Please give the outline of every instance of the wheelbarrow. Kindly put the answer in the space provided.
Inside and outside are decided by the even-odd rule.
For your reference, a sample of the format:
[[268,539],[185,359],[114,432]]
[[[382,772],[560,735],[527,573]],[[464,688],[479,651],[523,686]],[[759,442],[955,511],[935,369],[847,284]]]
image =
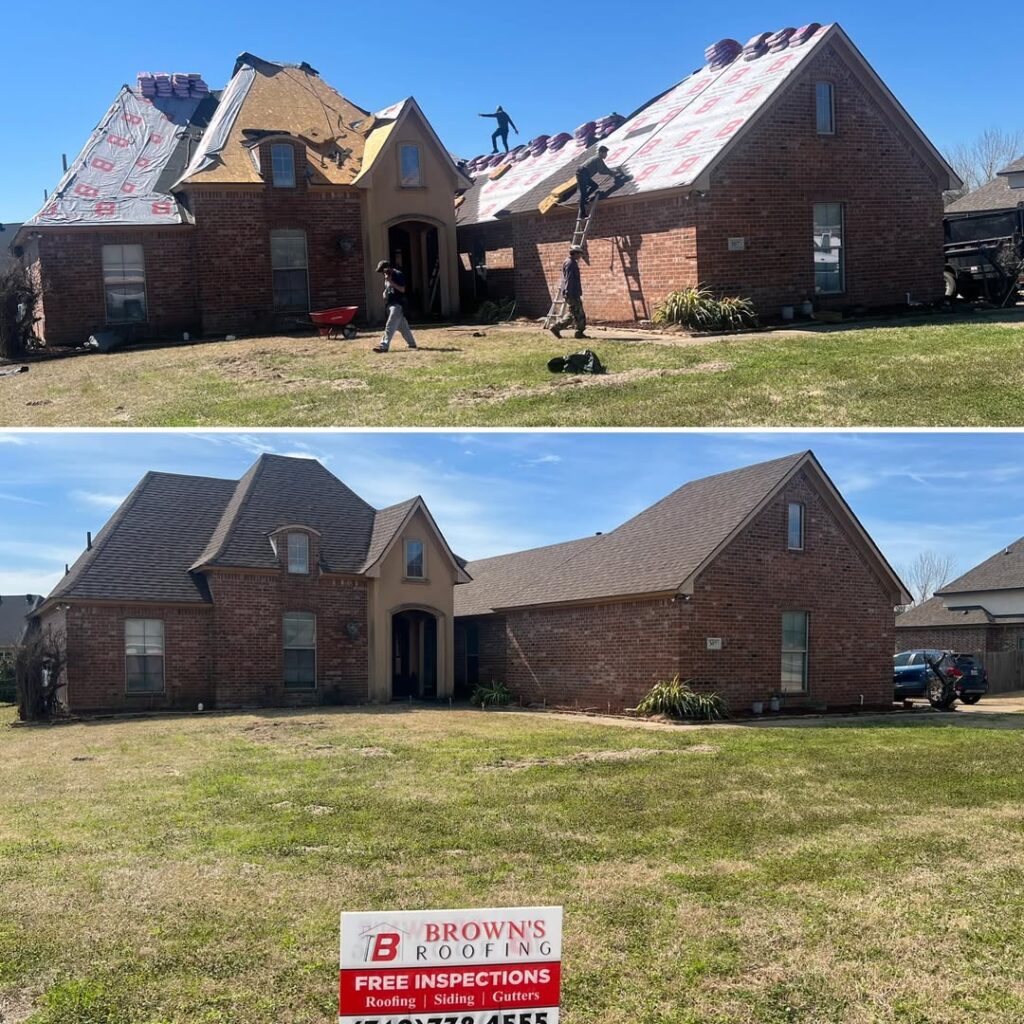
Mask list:
[[337,336],[336,332],[340,330],[343,337],[348,340],[354,339],[357,335],[357,330],[352,323],[360,307],[336,307],[327,310],[310,312],[309,317],[317,328],[321,337],[333,338]]

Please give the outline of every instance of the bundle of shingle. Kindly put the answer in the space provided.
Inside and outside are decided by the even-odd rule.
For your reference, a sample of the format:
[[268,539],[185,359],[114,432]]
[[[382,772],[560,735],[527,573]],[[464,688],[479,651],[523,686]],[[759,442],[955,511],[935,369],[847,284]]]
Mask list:
[[739,55],[743,49],[742,45],[734,39],[726,38],[708,46],[705,51],[705,58],[712,68],[723,67],[733,62]]
[[138,73],[137,80],[138,89],[142,96],[147,99],[162,98],[198,99],[209,95],[210,89],[199,73],[156,73],[143,71]]

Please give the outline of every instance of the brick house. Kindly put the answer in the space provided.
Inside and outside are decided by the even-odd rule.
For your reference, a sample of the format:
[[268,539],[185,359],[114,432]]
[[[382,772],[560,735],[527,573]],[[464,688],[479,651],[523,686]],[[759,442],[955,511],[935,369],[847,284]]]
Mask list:
[[617,711],[634,706],[655,681],[679,675],[723,694],[736,710],[779,693],[787,705],[888,706],[892,700],[890,644],[894,636],[894,606],[907,598],[905,589],[810,451],[689,483],[609,533],[466,564],[472,582],[456,588],[456,687],[463,692],[479,681],[504,680],[516,695],[528,701]]
[[44,599],[40,595],[28,594],[0,595],[0,660],[12,654],[21,642],[29,628],[31,614],[38,609]]
[[1020,538],[942,588],[932,598],[900,614],[896,620],[896,651],[921,648],[949,649],[979,654],[982,658],[989,653],[1024,651],[1024,538]]
[[703,283],[717,292],[750,296],[762,314],[778,315],[780,308],[810,299],[820,308],[856,309],[941,299],[943,287],[943,191],[958,186],[960,181],[839,26],[812,26],[755,37],[744,49],[728,40],[716,44],[714,60],[625,118],[612,115],[555,137],[540,136],[496,166],[497,158],[477,157],[467,165],[475,183],[458,202],[459,250],[462,255],[464,299],[514,294],[519,313],[542,316],[555,294],[575,219],[575,194],[552,206],[550,202],[599,143],[609,147],[608,165],[624,167],[630,178],[602,199],[589,235],[583,278],[585,306],[592,318],[617,321],[648,318],[669,291]]
[[239,481],[150,472],[138,484],[35,614],[41,625],[63,632],[67,646],[66,701],[72,710],[185,708],[363,702],[404,697],[443,697],[451,692],[453,673],[453,590],[468,578],[420,498],[376,511],[314,460],[263,455]]
[[383,315],[380,280],[371,272],[379,259],[390,258],[407,273],[413,313],[442,316],[459,307],[455,224],[452,194],[468,184],[412,97],[373,115],[332,89],[310,65],[278,64],[242,53],[225,90],[212,94],[197,76],[185,76],[180,90],[152,93],[152,76],[141,75],[135,88],[124,87],[41,210],[16,235],[22,261],[42,287],[39,331],[48,344],[77,344],[104,327],[141,338],[275,330],[311,309],[358,305],[365,320]]

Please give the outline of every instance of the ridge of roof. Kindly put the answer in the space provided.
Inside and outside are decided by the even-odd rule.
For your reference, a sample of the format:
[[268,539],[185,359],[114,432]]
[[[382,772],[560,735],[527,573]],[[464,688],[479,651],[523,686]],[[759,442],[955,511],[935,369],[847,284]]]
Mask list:
[[959,593],[975,591],[1024,589],[1024,537],[1020,537],[1006,545],[998,551],[936,591],[936,596],[951,596]]
[[196,571],[205,565],[213,564],[224,549],[233,526],[238,520],[247,497],[251,493],[252,487],[264,464],[265,453],[263,452],[237,482],[234,491],[205,547],[194,564],[190,567],[190,571]]

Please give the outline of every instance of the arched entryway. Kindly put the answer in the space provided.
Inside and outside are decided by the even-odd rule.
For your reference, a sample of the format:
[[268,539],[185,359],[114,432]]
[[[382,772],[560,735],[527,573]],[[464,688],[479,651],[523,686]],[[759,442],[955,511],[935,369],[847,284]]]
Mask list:
[[406,277],[407,295],[406,312],[411,317],[441,317],[443,308],[442,287],[446,269],[442,257],[439,231],[437,226],[425,221],[410,219],[392,225],[388,230],[388,251],[391,264],[401,270]]
[[418,609],[406,609],[393,613],[391,621],[391,698],[395,700],[412,698],[419,699],[436,698],[439,670],[438,620],[436,615],[426,610]]

